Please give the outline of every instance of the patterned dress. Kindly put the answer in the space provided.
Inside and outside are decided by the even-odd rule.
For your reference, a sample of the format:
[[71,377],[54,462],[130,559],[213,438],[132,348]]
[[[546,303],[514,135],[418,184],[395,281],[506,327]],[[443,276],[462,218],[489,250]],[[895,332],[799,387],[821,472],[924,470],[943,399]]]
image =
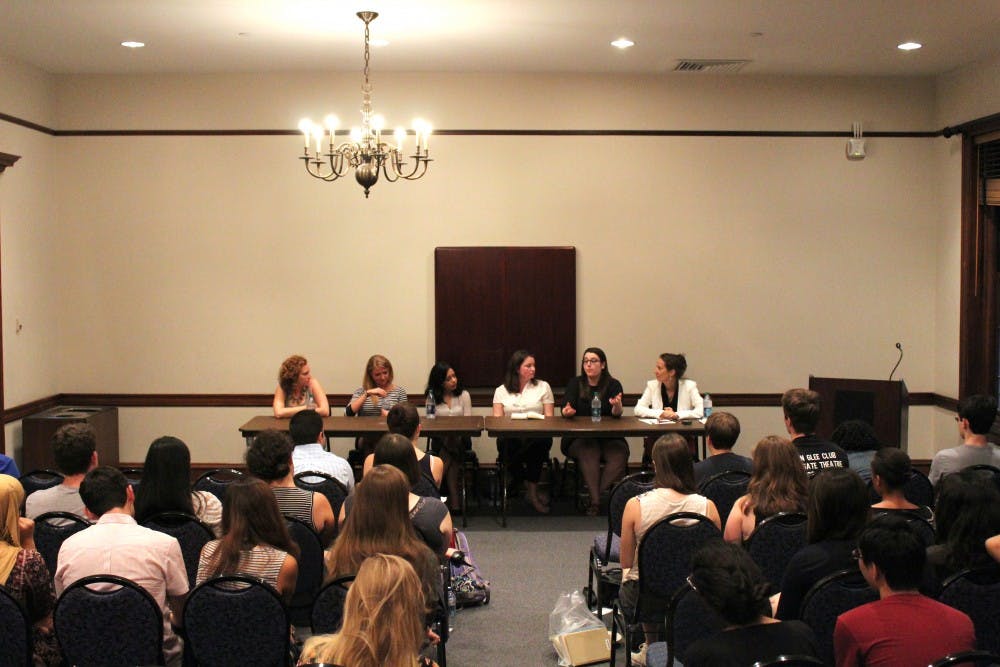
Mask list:
[[[17,554],[14,567],[4,585],[10,594],[24,605],[27,612],[29,623],[33,624],[52,614],[55,601],[53,582],[42,557],[38,551],[23,549]],[[61,654],[53,631],[32,627],[34,665],[60,665],[62,661]]]

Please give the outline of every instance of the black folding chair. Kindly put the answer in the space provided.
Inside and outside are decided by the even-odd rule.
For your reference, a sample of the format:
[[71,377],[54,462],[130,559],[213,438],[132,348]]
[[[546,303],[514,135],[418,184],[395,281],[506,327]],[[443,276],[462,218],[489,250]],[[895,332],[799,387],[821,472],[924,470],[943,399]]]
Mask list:
[[1000,664],[1000,655],[989,651],[979,650],[951,654],[933,662],[929,667],[951,667],[961,665],[967,665],[977,667],[994,667]]
[[310,625],[313,635],[320,634],[331,634],[337,632],[341,626],[344,605],[349,587],[355,579],[354,574],[337,578],[323,586],[315,598],[311,613]]
[[201,551],[205,544],[214,539],[214,535],[210,528],[201,522],[193,515],[182,512],[168,511],[157,513],[147,518],[142,522],[143,526],[175,537],[179,542],[190,587],[195,587]]
[[194,490],[208,491],[217,497],[220,501],[224,503],[226,490],[229,484],[243,477],[243,473],[238,470],[230,468],[220,468],[208,471],[202,474],[195,482],[193,486]]
[[935,530],[933,525],[917,513],[908,511],[897,511],[872,508],[871,522],[884,519],[885,517],[892,516],[900,518],[906,521],[914,530],[919,536],[925,547],[933,546],[935,539]]
[[25,492],[25,499],[36,491],[47,489],[61,484],[64,478],[63,474],[55,470],[49,469],[39,469],[24,474],[20,476],[19,480]]
[[59,551],[63,542],[70,536],[92,525],[90,521],[85,518],[69,512],[47,512],[35,518],[34,535],[36,548],[41,554],[51,577],[55,575]]
[[339,522],[339,516],[341,507],[348,494],[348,488],[343,482],[326,473],[306,470],[295,474],[293,479],[296,486],[307,491],[322,493],[328,500],[332,508],[335,522]]
[[721,521],[725,524],[733,506],[738,499],[746,494],[751,475],[747,472],[742,470],[729,470],[714,475],[704,480],[699,486],[699,493],[713,501],[717,508]]
[[756,527],[747,540],[744,545],[751,558],[760,568],[765,577],[776,589],[780,587],[787,566],[794,554],[806,545],[806,514],[798,512],[780,512],[762,520]]
[[25,609],[21,602],[13,597],[4,587],[0,585],[0,645],[3,651],[3,664],[13,667],[17,665],[30,667],[33,663],[33,646],[30,623]]
[[290,620],[296,625],[307,625],[310,621],[310,615],[316,596],[322,584],[324,576],[324,551],[318,534],[306,523],[293,517],[285,516],[290,535],[299,547],[298,572],[295,589],[289,607]]
[[952,575],[943,582],[939,601],[967,614],[973,621],[978,648],[1000,654],[1000,565],[991,565],[986,567],[967,569]]
[[821,579],[806,593],[801,606],[801,620],[811,627],[816,637],[819,657],[827,664],[834,664],[833,634],[837,618],[841,614],[863,604],[877,600],[880,595],[868,585],[859,571],[855,568],[838,571]]

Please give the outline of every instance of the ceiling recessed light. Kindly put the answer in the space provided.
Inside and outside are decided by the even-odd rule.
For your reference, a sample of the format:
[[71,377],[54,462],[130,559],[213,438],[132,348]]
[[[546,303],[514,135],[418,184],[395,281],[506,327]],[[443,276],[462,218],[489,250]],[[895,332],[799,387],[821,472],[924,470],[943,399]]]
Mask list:
[[612,45],[619,49],[626,49],[634,45],[634,42],[626,38],[622,37],[611,42],[611,46]]
[[907,51],[919,49],[922,47],[922,44],[915,42],[905,42],[898,45],[897,48],[901,50]]
[[145,46],[145,43],[137,41],[124,41],[120,44],[124,47],[131,48],[141,48]]

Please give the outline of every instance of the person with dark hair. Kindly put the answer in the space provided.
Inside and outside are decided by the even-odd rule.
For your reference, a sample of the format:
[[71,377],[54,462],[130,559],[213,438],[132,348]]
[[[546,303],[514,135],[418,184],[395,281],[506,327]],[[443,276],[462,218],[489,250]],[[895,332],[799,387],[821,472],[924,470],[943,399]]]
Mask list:
[[800,618],[802,600],[810,588],[822,578],[839,570],[853,567],[852,553],[858,536],[865,525],[869,514],[869,500],[867,486],[855,472],[846,468],[834,468],[820,472],[811,480],[806,510],[807,518],[807,546],[796,553],[789,562],[782,582],[776,617],[783,620]]
[[932,459],[929,476],[930,481],[936,486],[944,476],[974,465],[984,464],[1000,468],[1000,449],[988,441],[987,437],[997,414],[997,400],[992,396],[976,394],[966,397],[959,402],[956,420],[962,444],[955,447],[938,451]]
[[740,434],[740,424],[737,418],[729,412],[719,411],[712,413],[705,421],[705,439],[708,455],[705,459],[694,464],[694,474],[696,483],[700,485],[704,481],[720,473],[731,471],[740,471],[752,473],[753,469],[751,459],[731,452]]
[[[429,481],[433,483],[435,496],[440,496],[439,488],[443,477],[443,463],[441,459],[421,449],[418,445],[421,429],[419,414],[414,406],[406,401],[395,405],[389,410],[386,420],[389,433],[398,434],[407,438],[410,442],[417,460],[420,473]],[[363,472],[367,473],[373,465],[374,455],[370,454],[364,461]]]
[[[62,511],[84,516],[85,507],[79,493],[80,484],[88,471],[98,465],[98,455],[96,449],[96,437],[93,429],[88,423],[81,422],[63,425],[52,436],[52,445],[56,469],[64,475],[62,482],[56,486],[36,491],[26,498],[25,515],[33,519],[47,512]],[[55,520],[54,525],[64,525],[68,520]]]
[[289,423],[289,434],[293,441],[293,467],[297,474],[308,471],[325,473],[342,482],[350,493],[353,489],[355,483],[353,470],[347,461],[333,453],[325,450],[323,444],[325,440],[322,417],[315,411],[307,410],[294,414]]
[[904,520],[897,517],[888,517],[870,525],[860,534],[856,551],[857,565],[868,584],[879,592],[879,600],[862,605],[839,615],[834,632],[834,651],[837,667],[859,667],[865,665],[926,665],[946,655],[975,649],[975,632],[971,619],[962,612],[924,596],[918,590],[922,580],[925,557],[923,544],[913,528]]
[[[435,406],[436,417],[472,416],[471,395],[463,389],[455,370],[448,362],[438,361],[430,370],[424,394],[432,395]],[[443,473],[448,499],[449,510],[454,511],[460,508],[460,480],[462,473],[459,467],[467,452],[472,448],[471,438],[467,436],[432,437],[430,443],[432,451],[442,459],[444,469]]]
[[137,522],[142,523],[159,512],[182,512],[194,516],[212,530],[217,538],[222,535],[222,503],[215,495],[207,491],[193,490],[191,482],[190,453],[186,444],[177,437],[163,436],[153,441],[148,449],[144,464],[140,483],[135,494],[135,515]]
[[814,391],[802,388],[793,388],[783,394],[781,401],[786,429],[798,451],[808,476],[812,477],[822,470],[834,468],[849,468],[849,460],[846,452],[839,446],[816,435],[815,430],[820,417],[821,403],[820,395]]
[[[548,383],[536,378],[535,356],[526,350],[516,350],[507,365],[503,383],[495,391],[493,399],[493,416],[498,417],[536,413],[548,418],[554,416],[554,396]],[[523,479],[526,497],[537,512],[547,514],[550,510],[548,498],[539,493],[538,486],[544,462],[548,460],[552,444],[552,437],[536,438],[497,438],[497,445],[499,457],[509,472],[507,482],[514,483]]]
[[808,481],[795,447],[787,439],[774,435],[761,439],[754,449],[752,474],[745,495],[736,500],[725,523],[724,537],[727,542],[740,543],[749,538],[760,522],[768,517],[781,512],[802,512],[805,508]]
[[336,522],[330,502],[323,494],[298,488],[294,483],[294,469],[292,459],[293,444],[288,434],[271,429],[260,432],[252,441],[245,454],[247,466],[250,474],[264,481],[270,486],[282,514],[305,522],[319,534],[323,544],[327,545],[332,541],[336,528]]
[[[568,436],[562,439],[561,450],[564,456],[576,458],[588,492],[590,501],[586,511],[588,515],[595,516],[599,513],[600,496],[612,487],[625,473],[629,454],[628,442],[622,437],[605,437],[601,438]],[[565,392],[565,403],[561,413],[564,418],[572,418],[578,414],[591,416],[592,408],[591,403],[594,397],[599,398],[601,415],[620,418],[623,410],[622,401],[623,389],[621,383],[610,374],[605,353],[601,348],[589,347],[583,353],[579,375],[569,380]],[[602,460],[604,464],[603,473],[601,466]]]
[[871,481],[872,474],[870,465],[876,451],[881,447],[874,429],[871,424],[863,420],[855,419],[841,422],[834,430],[830,437],[831,441],[846,451],[850,468],[859,474],[865,482]]
[[[662,353],[657,359],[654,369],[655,379],[648,381],[643,393],[634,408],[634,416],[641,418],[650,418],[668,420],[699,419],[703,418],[703,399],[694,380],[686,378],[687,362],[684,354]],[[654,438],[646,438],[644,442],[643,465],[649,465],[651,458],[651,450],[654,443]]]
[[927,559],[939,584],[949,576],[967,568],[983,566],[991,563],[991,559],[985,549],[985,540],[1000,532],[1000,493],[990,477],[985,477],[975,471],[965,470],[944,477],[939,485],[935,513],[935,544],[927,549]]
[[[652,462],[655,478],[654,489],[627,500],[623,516],[620,548],[622,571],[622,582],[619,597],[623,609],[630,618],[638,602],[639,586],[638,551],[640,542],[650,527],[668,515],[680,512],[694,512],[708,517],[717,527],[721,527],[721,521],[715,504],[707,498],[697,493],[694,482],[692,458],[685,438],[675,433],[670,433],[659,438],[652,448]],[[633,653],[633,662],[644,665],[647,645],[656,640],[657,624],[642,622],[646,640],[637,653]]]
[[81,483],[80,492],[89,519],[96,520],[95,524],[67,538],[60,549],[54,583],[57,597],[75,581],[90,575],[107,574],[124,577],[144,588],[158,604],[163,617],[163,651],[166,665],[179,665],[182,657],[182,643],[172,629],[171,610],[179,611],[189,587],[187,574],[180,546],[176,538],[137,524],[134,518],[134,492],[122,472],[104,465],[89,471]]
[[223,537],[206,543],[201,552],[196,579],[197,584],[216,576],[235,574],[244,574],[260,578],[275,588],[287,603],[294,593],[298,571],[299,546],[292,539],[272,493],[261,479],[245,478],[235,481],[227,487],[225,508],[222,519]]
[[728,666],[741,667],[769,660],[781,655],[792,655],[818,657],[814,633],[805,623],[795,620],[782,622],[771,617],[768,596],[769,585],[756,564],[744,549],[736,545],[715,542],[708,544],[697,551],[692,558],[692,572],[687,582],[726,623],[726,627],[713,635],[696,641],[688,648],[684,658],[684,667],[711,667]]
[[279,368],[278,382],[273,401],[273,410],[275,418],[288,418],[302,411],[311,410],[322,416],[330,415],[330,408],[327,397],[318,380],[311,375],[311,370],[306,359],[298,354],[287,358]]
[[930,522],[934,522],[934,512],[930,507],[917,505],[906,499],[903,489],[912,471],[910,458],[904,451],[895,447],[885,447],[878,450],[871,461],[872,487],[881,497],[881,501],[872,505],[873,515],[904,513],[918,516]]

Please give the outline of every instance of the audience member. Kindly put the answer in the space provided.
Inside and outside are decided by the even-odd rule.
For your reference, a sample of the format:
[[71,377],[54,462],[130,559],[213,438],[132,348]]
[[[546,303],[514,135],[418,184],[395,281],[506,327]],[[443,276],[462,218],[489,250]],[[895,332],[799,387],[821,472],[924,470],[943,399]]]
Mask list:
[[996,561],[1000,562],[1000,534],[988,538],[985,542],[985,548],[988,554]]
[[378,553],[390,554],[402,557],[412,565],[422,581],[427,612],[440,605],[442,586],[439,559],[417,535],[407,511],[408,482],[404,474],[392,466],[377,464],[358,486],[356,492],[346,501],[357,505],[344,521],[339,537],[328,552],[326,560],[327,581],[346,575],[355,575],[365,559]]
[[[684,354],[662,353],[657,359],[654,369],[655,379],[648,381],[643,393],[634,409],[634,415],[641,418],[651,418],[667,420],[698,419],[703,418],[703,400],[695,381],[684,377],[688,366]],[[654,438],[644,438],[643,467],[651,464],[651,449],[654,443]]]
[[[536,378],[535,356],[526,350],[516,350],[509,360],[503,382],[495,391],[493,399],[493,416],[498,417],[535,412],[551,418],[554,414],[554,396],[548,383]],[[543,466],[548,459],[552,444],[552,437],[511,438],[497,438],[498,454],[507,471],[507,483],[515,484],[520,480],[524,480],[526,498],[538,513],[550,512],[549,499],[539,492],[538,486]]]
[[840,467],[849,468],[849,460],[845,451],[837,445],[816,435],[815,430],[819,419],[821,407],[821,398],[817,392],[802,388],[794,388],[785,392],[781,399],[786,429],[798,451],[808,476],[812,477],[821,470]]
[[962,444],[936,453],[932,460],[929,476],[930,481],[936,486],[943,476],[956,472],[973,465],[984,464],[1000,468],[1000,449],[986,440],[997,414],[997,402],[994,397],[985,395],[971,395],[959,401],[958,412],[956,419]]
[[397,556],[378,553],[364,560],[348,592],[344,605],[342,627],[337,634],[315,636],[306,641],[299,664],[319,662],[357,667],[432,667],[436,664],[419,653],[428,633],[421,619],[420,582],[413,568],[406,560]]
[[730,413],[721,411],[711,413],[705,423],[705,440],[707,447],[708,457],[694,464],[695,483],[699,485],[714,476],[728,471],[740,471],[752,474],[753,468],[751,459],[731,452],[741,432],[739,420]]
[[24,499],[24,490],[18,480],[8,475],[0,474],[0,584],[24,606],[31,628],[33,665],[62,665],[61,654],[52,628],[52,614],[55,598],[51,576],[41,555],[35,548],[33,533],[34,523],[31,519],[19,517],[19,509]]
[[222,503],[215,495],[207,491],[193,490],[191,482],[190,453],[186,444],[177,437],[163,436],[153,441],[148,449],[144,464],[140,483],[135,492],[135,516],[137,522],[142,523],[159,512],[181,512],[192,515],[211,529],[216,538],[222,535]]
[[[623,514],[621,540],[622,585],[620,591],[620,600],[627,617],[631,618],[638,602],[639,589],[638,548],[642,539],[651,526],[668,515],[678,512],[694,512],[708,517],[717,527],[721,526],[720,518],[713,502],[696,492],[693,475],[693,464],[686,440],[675,432],[658,438],[652,449],[652,461],[655,478],[653,490],[632,498],[627,503]],[[663,623],[642,622],[646,641],[633,656],[633,661],[644,666],[646,647],[655,640],[658,628]]]
[[174,537],[138,525],[134,518],[134,494],[124,475],[117,469],[105,466],[89,471],[80,485],[80,493],[85,505],[87,516],[98,523],[67,538],[60,549],[54,583],[57,596],[77,580],[90,575],[107,574],[124,577],[144,588],[158,604],[163,616],[163,653],[167,665],[180,665],[183,645],[171,627],[171,609],[179,610],[188,591],[188,579],[179,543]]
[[871,462],[872,487],[881,497],[881,501],[872,505],[873,514],[909,513],[920,517],[930,522],[934,522],[934,514],[930,507],[917,505],[906,499],[903,489],[912,472],[910,457],[905,452],[895,447],[886,447],[878,450]]
[[812,631],[805,623],[795,620],[782,622],[772,618],[768,595],[769,584],[747,552],[739,546],[721,543],[712,543],[701,548],[692,558],[692,572],[688,581],[706,603],[720,615],[727,625],[723,630],[693,643],[683,657],[684,667],[716,667],[720,665],[735,665],[740,667],[770,660],[780,655],[817,656],[816,640]]
[[938,583],[963,569],[985,565],[991,562],[990,556],[985,550],[985,540],[1000,532],[1000,494],[991,479],[982,477],[973,471],[966,470],[948,475],[942,479],[938,487],[938,496],[935,508],[935,523],[936,535],[935,544],[927,549],[927,560]]
[[[402,435],[410,442],[416,457],[420,474],[434,484],[435,497],[440,496],[439,489],[443,476],[443,463],[440,458],[422,450],[418,445],[421,429],[419,414],[414,406],[406,401],[392,407],[389,411],[386,420],[389,433]],[[373,466],[374,455],[372,454],[365,458],[364,468],[365,473]]]
[[306,359],[298,354],[287,358],[279,368],[278,382],[273,401],[273,410],[275,418],[288,418],[302,411],[311,410],[322,416],[331,415],[327,397],[318,380],[311,375],[311,370]]
[[[431,394],[435,403],[436,417],[472,416],[472,407],[470,393],[463,389],[454,368],[446,362],[439,361],[431,368],[424,394]],[[472,448],[471,438],[467,436],[431,437],[430,443],[432,451],[442,459],[444,470],[444,478],[448,500],[449,510],[454,511],[460,508],[460,478],[462,474],[459,462],[468,457],[466,453]]]
[[260,578],[275,588],[287,602],[294,593],[298,571],[299,548],[290,536],[273,494],[265,482],[251,477],[235,481],[227,487],[225,507],[222,518],[223,538],[205,543],[200,556],[196,580],[198,584],[218,575],[244,574]]
[[343,483],[350,493],[355,483],[353,470],[346,460],[324,449],[323,444],[325,440],[322,417],[315,411],[308,410],[295,413],[289,423],[289,434],[294,443],[293,458],[293,468],[298,473],[310,471],[328,474]]
[[278,507],[283,515],[298,519],[306,523],[318,533],[324,545],[328,545],[332,541],[336,528],[336,521],[329,501],[322,493],[307,491],[296,487],[294,483],[294,469],[292,461],[293,442],[286,433],[269,429],[261,432],[254,438],[246,452],[246,461],[249,473],[268,483],[277,501]]
[[810,588],[823,577],[839,570],[853,567],[852,553],[857,537],[867,521],[869,510],[869,499],[866,485],[854,471],[846,468],[833,468],[821,472],[811,479],[807,504],[807,546],[796,553],[789,562],[782,582],[776,617],[782,620],[800,618],[802,600]]
[[866,421],[856,419],[842,422],[836,427],[830,437],[831,441],[846,451],[850,468],[856,472],[866,483],[871,481],[871,472],[870,463],[876,452],[881,446],[873,427]]
[[918,593],[926,557],[923,544],[913,528],[900,518],[888,517],[864,528],[860,535],[856,552],[860,571],[870,586],[878,591],[880,599],[843,613],[838,617],[834,632],[834,649],[837,667],[851,667],[869,665],[927,665],[946,655],[975,649],[975,635],[972,621],[966,614]]
[[[80,422],[63,425],[52,436],[53,453],[56,470],[65,476],[59,485],[34,492],[26,498],[25,515],[33,520],[44,513],[57,511],[68,512],[83,516],[85,509],[79,493],[79,487],[86,473],[99,464],[94,429],[88,424]],[[55,520],[54,524],[59,525],[66,524],[69,520]]]
[[[600,496],[610,489],[625,473],[629,454],[628,442],[622,437],[586,437],[568,436],[562,438],[561,449],[563,456],[576,458],[589,495],[588,515],[595,516],[599,513]],[[600,400],[602,416],[621,417],[623,388],[620,382],[611,376],[605,352],[598,347],[590,347],[584,351],[581,363],[580,374],[569,381],[564,394],[566,400],[561,412],[563,418],[572,418],[578,414],[590,418],[592,410],[591,403],[595,395]]]
[[739,543],[747,539],[763,519],[780,512],[804,512],[806,505],[808,480],[796,449],[787,439],[772,435],[764,438],[758,443],[753,452],[753,472],[747,488],[748,493],[736,501],[726,521],[724,535],[726,541]]

